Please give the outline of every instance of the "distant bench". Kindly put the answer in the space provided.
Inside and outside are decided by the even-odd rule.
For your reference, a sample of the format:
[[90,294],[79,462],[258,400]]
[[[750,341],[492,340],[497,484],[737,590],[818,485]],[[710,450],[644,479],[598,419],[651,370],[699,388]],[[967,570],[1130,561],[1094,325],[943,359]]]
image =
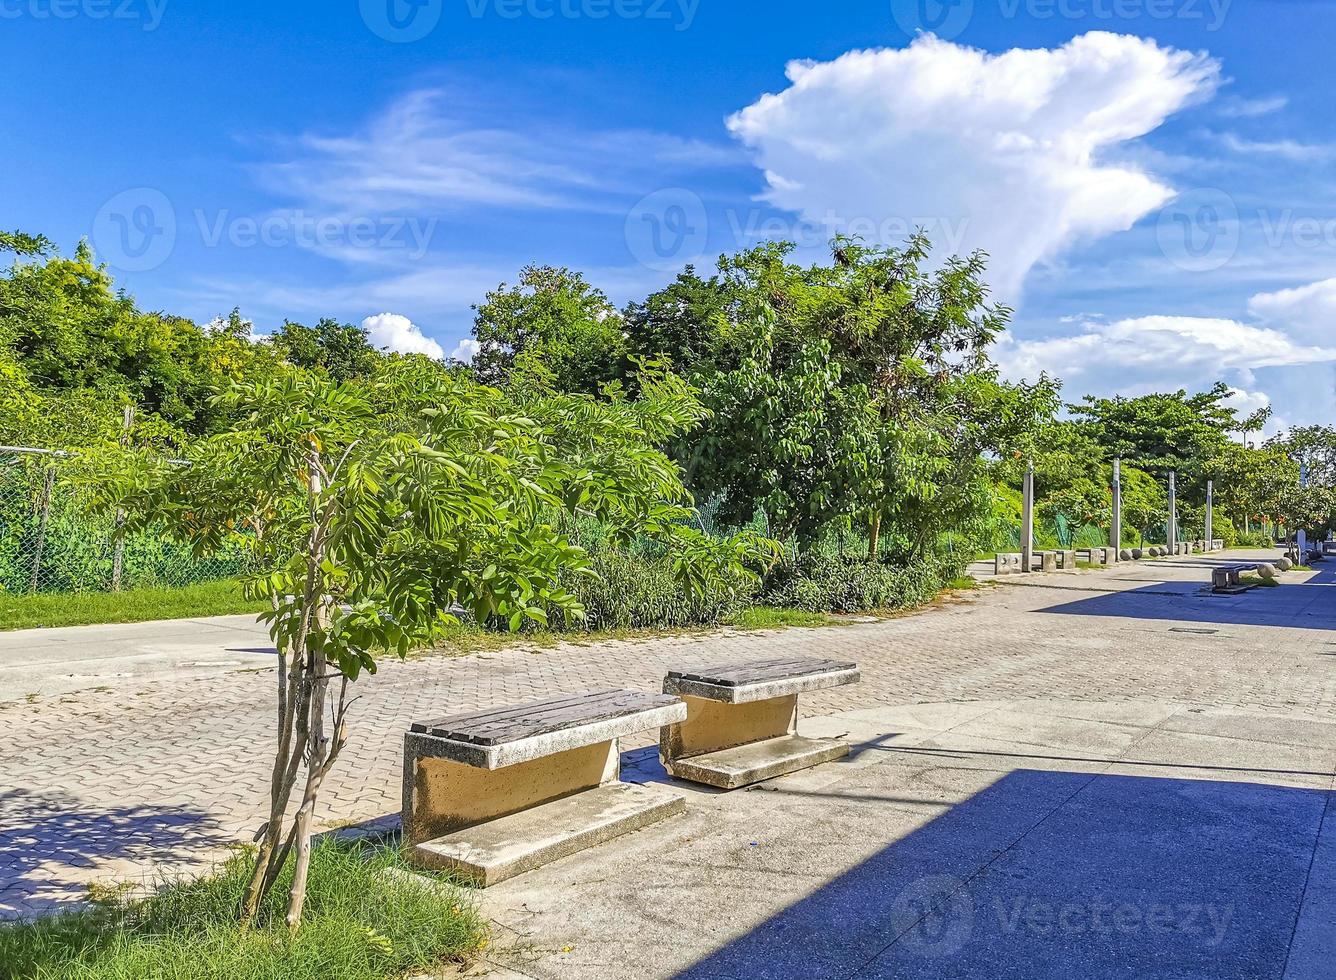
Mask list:
[[1260,563],[1238,563],[1212,568],[1212,590],[1217,593],[1226,594],[1235,594],[1247,591],[1250,587],[1243,584],[1241,580],[1242,573],[1254,571],[1260,567]]
[[[1037,550],[1032,552],[1031,571],[1054,572],[1060,570],[1075,570],[1077,566],[1077,550],[1042,551]],[[1015,574],[1023,571],[1023,557],[1021,553],[998,553],[995,557],[995,575]]]
[[667,771],[677,777],[725,789],[736,788],[843,757],[849,746],[837,740],[805,738],[797,734],[797,698],[802,693],[855,683],[861,679],[856,664],[809,658],[789,658],[720,665],[694,670],[670,670],[664,683],[664,694],[681,696],[686,705],[686,718],[666,726],[661,733],[660,757]]
[[659,787],[621,783],[619,737],[684,721],[688,714],[687,705],[673,695],[620,690],[604,690],[505,707],[457,714],[434,721],[413,724],[404,739],[403,834],[412,862],[430,869],[455,871],[476,885],[487,886],[684,811],[684,798]]

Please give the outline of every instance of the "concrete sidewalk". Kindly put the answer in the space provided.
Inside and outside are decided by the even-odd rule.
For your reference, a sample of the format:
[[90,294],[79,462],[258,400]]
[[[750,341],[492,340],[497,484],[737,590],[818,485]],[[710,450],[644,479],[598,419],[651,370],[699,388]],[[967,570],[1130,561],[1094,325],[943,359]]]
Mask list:
[[[487,890],[483,903],[505,936],[488,961],[502,975],[544,978],[992,978],[1330,978],[1336,958],[1336,816],[1331,807],[1336,723],[1170,705],[1031,701],[954,703],[852,711],[806,722],[806,734],[847,736],[855,747],[850,759],[729,794],[671,783],[689,798],[689,814]],[[665,782],[651,752],[627,776]]]

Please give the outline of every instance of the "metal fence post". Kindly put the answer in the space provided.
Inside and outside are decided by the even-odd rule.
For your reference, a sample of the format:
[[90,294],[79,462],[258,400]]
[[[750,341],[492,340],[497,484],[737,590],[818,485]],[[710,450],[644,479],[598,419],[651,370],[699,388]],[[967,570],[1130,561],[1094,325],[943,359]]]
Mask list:
[[29,590],[32,594],[38,591],[40,575],[42,565],[46,534],[49,521],[51,501],[56,473],[55,466],[47,466],[44,471],[43,486],[38,506],[39,520],[34,552],[34,558]]
[[[114,537],[114,548],[111,589],[114,593],[121,591],[121,584],[124,554],[124,526],[127,516],[124,509],[118,508],[116,513]],[[122,445],[128,447],[130,440],[130,433],[134,418],[134,405],[126,405],[124,409]]]

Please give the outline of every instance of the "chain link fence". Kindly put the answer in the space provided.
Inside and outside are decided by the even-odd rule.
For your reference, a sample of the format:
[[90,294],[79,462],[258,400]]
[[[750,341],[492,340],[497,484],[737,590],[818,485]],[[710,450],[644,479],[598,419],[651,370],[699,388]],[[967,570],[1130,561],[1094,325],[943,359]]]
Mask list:
[[0,447],[0,593],[15,595],[39,593],[118,591],[148,587],[181,586],[232,577],[245,570],[247,555],[239,545],[207,558],[196,558],[189,546],[161,532],[120,533],[115,516],[93,514],[81,501],[74,487],[62,478],[59,453],[20,447]]

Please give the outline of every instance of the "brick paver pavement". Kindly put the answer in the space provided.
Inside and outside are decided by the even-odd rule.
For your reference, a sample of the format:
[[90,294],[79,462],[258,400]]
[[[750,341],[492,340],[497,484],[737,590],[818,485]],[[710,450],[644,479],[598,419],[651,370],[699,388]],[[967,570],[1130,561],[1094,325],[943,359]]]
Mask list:
[[[881,705],[1028,698],[1171,702],[1244,708],[1325,720],[1336,717],[1336,586],[1330,573],[1319,573],[1308,583],[1228,598],[1206,597],[1207,563],[1201,559],[1161,561],[1099,572],[1028,577],[905,617],[826,628],[750,634],[734,632],[501,651],[385,664],[377,676],[359,682],[353,739],[321,798],[325,826],[384,817],[398,811],[402,734],[410,721],[450,711],[535,699],[558,692],[619,686],[656,690],[667,666],[792,653],[858,660],[864,683],[808,697],[802,706],[809,715]],[[273,725],[273,669],[155,680],[130,686],[0,705],[0,916],[32,914],[79,896],[82,882],[212,857],[227,842],[247,838],[262,820]]]

